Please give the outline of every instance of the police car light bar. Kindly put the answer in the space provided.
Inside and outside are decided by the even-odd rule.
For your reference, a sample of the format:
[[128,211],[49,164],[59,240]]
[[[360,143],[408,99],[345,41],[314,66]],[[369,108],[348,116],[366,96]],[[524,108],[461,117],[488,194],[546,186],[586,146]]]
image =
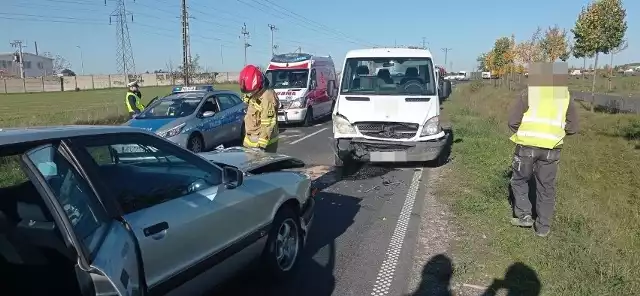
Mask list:
[[176,93],[193,92],[206,92],[213,91],[214,89],[213,85],[202,85],[198,86],[178,86],[174,87],[172,93]]

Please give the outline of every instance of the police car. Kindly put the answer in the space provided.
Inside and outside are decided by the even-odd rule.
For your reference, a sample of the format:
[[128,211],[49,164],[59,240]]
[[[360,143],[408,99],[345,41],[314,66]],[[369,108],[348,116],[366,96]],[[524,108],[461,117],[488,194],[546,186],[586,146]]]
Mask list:
[[210,86],[193,86],[175,87],[170,95],[153,100],[144,111],[125,123],[125,125],[144,129],[152,132],[194,152],[201,152],[231,141],[241,140],[244,134],[243,119],[246,112],[246,105],[237,93],[227,90],[216,90]]

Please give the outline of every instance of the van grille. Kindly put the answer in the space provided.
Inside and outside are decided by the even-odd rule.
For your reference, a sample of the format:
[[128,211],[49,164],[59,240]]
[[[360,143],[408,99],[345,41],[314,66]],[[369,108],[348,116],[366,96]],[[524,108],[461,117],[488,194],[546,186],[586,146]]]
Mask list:
[[419,125],[414,123],[388,122],[360,122],[356,123],[356,127],[361,134],[372,137],[387,139],[407,139],[411,138],[415,136],[418,130]]

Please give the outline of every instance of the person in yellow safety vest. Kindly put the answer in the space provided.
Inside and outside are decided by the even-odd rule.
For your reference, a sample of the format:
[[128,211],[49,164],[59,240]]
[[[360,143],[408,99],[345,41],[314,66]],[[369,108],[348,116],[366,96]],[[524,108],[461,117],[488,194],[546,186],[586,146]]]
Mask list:
[[278,101],[277,95],[274,90],[269,88],[267,79],[257,67],[253,65],[248,65],[240,72],[239,81],[241,92],[244,94],[243,99],[248,105],[247,112],[244,119],[245,134],[243,142],[244,147],[261,149],[267,152],[276,152],[278,143],[278,125],[277,121]]
[[141,103],[142,95],[139,89],[138,81],[133,81],[128,84],[128,90],[126,94],[125,100],[125,104],[129,113],[130,117],[132,117],[140,113],[144,110],[145,106]]
[[[573,101],[570,97],[567,85],[568,77],[568,63],[535,63],[530,65],[529,74],[529,86],[511,108],[508,123],[510,129],[514,134],[509,139],[516,144],[515,151],[512,162],[512,176],[510,182],[513,194],[513,212],[515,217],[511,219],[511,224],[521,227],[534,227],[536,236],[545,237],[549,234],[555,205],[555,184],[563,141],[566,135],[572,135],[578,132],[578,115]],[[535,176],[536,196],[536,210],[537,218],[533,220],[532,205],[529,199],[529,180]]]

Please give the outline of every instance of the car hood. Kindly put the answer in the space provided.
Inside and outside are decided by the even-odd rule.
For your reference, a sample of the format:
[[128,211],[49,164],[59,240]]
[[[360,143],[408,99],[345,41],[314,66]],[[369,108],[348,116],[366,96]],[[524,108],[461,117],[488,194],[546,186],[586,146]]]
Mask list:
[[286,169],[300,168],[305,166],[304,162],[298,159],[286,155],[264,152],[259,150],[241,147],[231,147],[227,148],[208,152],[199,153],[200,156],[212,162],[236,167],[242,171],[248,173],[263,173],[267,171],[260,171],[271,165],[268,171],[278,171]]
[[439,110],[439,101],[437,96],[400,96],[396,95],[392,96],[382,95],[340,95],[339,102],[337,108],[337,113],[345,117],[351,124],[362,122],[404,122],[415,123],[420,125],[424,124],[426,120],[437,115]]
[[151,119],[132,119],[125,123],[126,126],[141,128],[149,131],[154,132],[161,130],[165,130],[178,125],[186,121],[189,117],[183,117],[179,118],[173,118]]

